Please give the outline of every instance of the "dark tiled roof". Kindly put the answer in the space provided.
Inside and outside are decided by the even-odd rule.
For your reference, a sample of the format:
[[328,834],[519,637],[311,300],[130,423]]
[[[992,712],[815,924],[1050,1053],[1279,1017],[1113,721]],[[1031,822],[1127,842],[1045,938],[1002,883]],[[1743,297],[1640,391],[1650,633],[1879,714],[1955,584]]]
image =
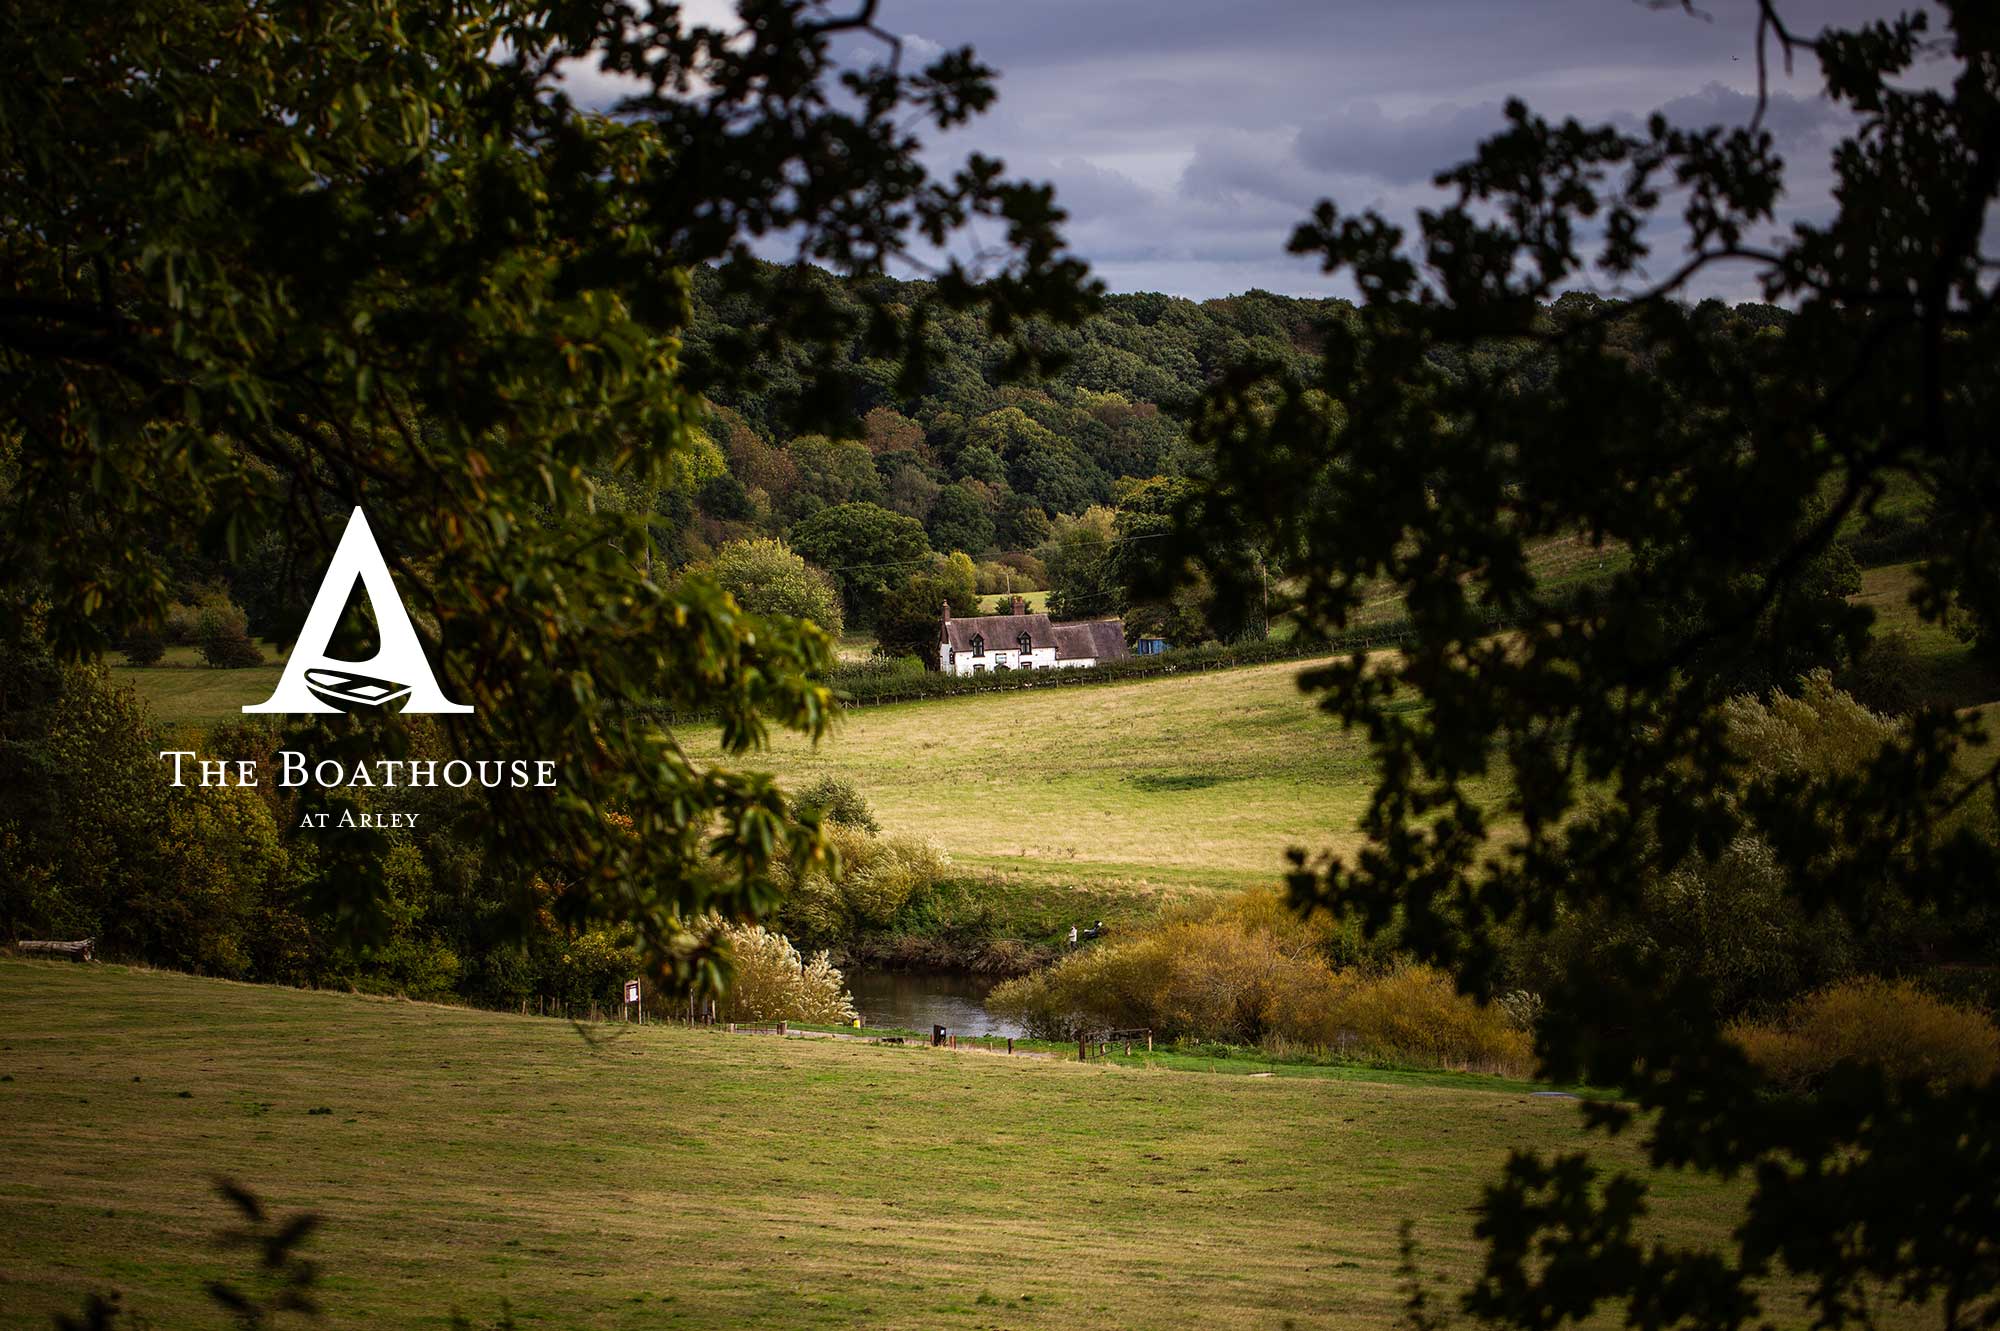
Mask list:
[[1086,657],[1101,660],[1124,659],[1128,653],[1122,620],[1109,619],[1053,626],[1059,659]]
[[975,634],[983,636],[988,650],[1015,650],[1020,634],[1027,631],[1033,648],[1060,647],[1057,634],[1047,615],[1038,614],[1000,615],[954,618],[943,625],[943,639],[957,652],[971,652],[971,639]]
[[1015,615],[998,615],[955,618],[942,624],[942,640],[958,652],[971,652],[973,636],[982,636],[987,650],[1014,650],[1023,631],[1029,635],[1032,649],[1055,648],[1058,659],[1091,658],[1104,661],[1128,656],[1122,621],[1115,619],[1053,625],[1045,613]]

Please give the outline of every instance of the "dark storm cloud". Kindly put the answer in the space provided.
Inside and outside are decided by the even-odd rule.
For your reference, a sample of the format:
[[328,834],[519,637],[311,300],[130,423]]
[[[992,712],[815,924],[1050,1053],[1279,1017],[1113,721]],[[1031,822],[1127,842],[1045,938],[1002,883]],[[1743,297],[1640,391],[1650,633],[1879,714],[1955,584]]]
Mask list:
[[[1347,213],[1375,207],[1403,224],[1442,198],[1429,182],[1501,125],[1504,101],[1518,96],[1540,115],[1638,129],[1657,110],[1682,127],[1747,124],[1756,107],[1754,0],[1704,0],[1695,14],[1677,4],[1616,0],[883,0],[877,22],[902,37],[908,65],[968,43],[1000,74],[1000,103],[985,116],[928,146],[933,165],[950,171],[972,150],[1005,158],[1011,174],[1052,182],[1069,214],[1068,236],[1113,290],[1155,289],[1202,298],[1258,287],[1306,295],[1348,293],[1284,250],[1286,237],[1319,198],[1331,198]],[[1788,189],[1772,231],[1830,211],[1828,151],[1849,118],[1819,95],[1818,67],[1805,55],[1792,78],[1774,61],[1766,122],[1788,164]],[[1780,0],[1796,30],[1851,25],[1895,12],[1895,0]],[[842,51],[855,64],[881,59],[881,44],[854,38]],[[1662,270],[1679,246],[1671,226],[1652,229]],[[727,14],[730,0],[692,0],[688,8],[710,23]],[[580,94],[608,101],[614,92],[604,80],[579,72]],[[1735,275],[1703,294],[1754,295]]]
[[[1401,221],[1439,197],[1428,182],[1501,124],[1504,100],[1518,95],[1540,114],[1637,128],[1657,109],[1678,125],[1746,124],[1755,108],[1755,6],[1748,0],[1712,0],[1698,15],[1624,0],[1237,0],[885,0],[883,24],[934,49],[969,43],[1002,74],[999,106],[934,149],[940,163],[973,148],[1005,158],[1013,172],[1052,181],[1069,212],[1072,242],[1116,291],[1151,287],[1203,298],[1259,286],[1306,295],[1339,291],[1306,262],[1284,255],[1285,238],[1318,198],[1333,197],[1346,212],[1376,206]],[[1828,211],[1826,152],[1847,118],[1818,95],[1818,72],[1808,57],[1789,80],[1776,65],[1766,122],[1790,166],[1792,187],[1776,226]],[[1887,15],[1895,6],[1851,0],[1799,1],[1791,19],[1806,30]],[[1670,230],[1654,233],[1672,250]]]

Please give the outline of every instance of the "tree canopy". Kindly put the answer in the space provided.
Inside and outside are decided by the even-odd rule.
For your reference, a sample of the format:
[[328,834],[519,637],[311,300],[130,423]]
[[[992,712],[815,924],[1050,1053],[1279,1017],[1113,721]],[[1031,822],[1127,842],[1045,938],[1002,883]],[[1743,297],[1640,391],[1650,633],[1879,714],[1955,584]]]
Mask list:
[[[1321,203],[1291,243],[1364,293],[1357,312],[1326,322],[1317,366],[1278,356],[1226,373],[1196,414],[1204,481],[1180,506],[1180,555],[1245,590],[1258,572],[1244,545],[1270,552],[1308,631],[1332,632],[1392,588],[1411,623],[1411,644],[1393,658],[1340,660],[1307,676],[1326,707],[1369,735],[1380,772],[1358,854],[1296,856],[1294,900],[1353,914],[1486,991],[1510,937],[1538,938],[1579,912],[1642,912],[1665,876],[1723,872],[1748,837],[1775,857],[1756,889],[1864,936],[1890,905],[1962,920],[1989,898],[1997,869],[1992,797],[2000,776],[1981,716],[1928,709],[1866,745],[1860,761],[1816,768],[1762,763],[1730,740],[1730,697],[1747,679],[1781,684],[1861,631],[1827,559],[1842,522],[1871,510],[1894,477],[1916,477],[1928,496],[1935,548],[1922,563],[1921,610],[1991,633],[2000,611],[2000,484],[1993,369],[2000,361],[1992,208],[2000,180],[2000,35],[1990,6],[1945,2],[1938,34],[1923,13],[1803,37],[1763,3],[1756,60],[1818,61],[1828,97],[1856,118],[1835,154],[1837,213],[1766,243],[1785,171],[1762,124],[1700,130],[1552,122],[1510,102],[1505,129],[1437,181],[1455,196],[1409,235],[1379,215]],[[1588,1116],[1608,1130],[1643,1122],[1651,1163],[1750,1178],[1734,1243],[1722,1252],[1643,1239],[1644,1181],[1604,1175],[1586,1156],[1516,1155],[1481,1207],[1488,1258],[1467,1307],[1500,1324],[1547,1328],[1610,1302],[1634,1325],[1744,1326],[1760,1316],[1755,1281],[1781,1264],[1809,1278],[1819,1324],[1870,1323],[1882,1301],[1927,1303],[1953,1328],[2000,1317],[2000,1157],[1988,1144],[2000,1089],[1901,1082],[1854,1066],[1810,1100],[1766,1084],[1722,1025],[1703,976],[1643,947],[1615,945],[1552,976],[1537,1041],[1545,1074],[1618,1090]],[[1594,589],[1543,585],[1529,563],[1534,542],[1576,533],[1632,558]],[[1691,279],[1727,268],[1792,314],[1679,300]],[[1629,288],[1617,302],[1557,295],[1595,280]],[[1685,236],[1685,254],[1663,253],[1659,236]]]
[[825,509],[793,528],[793,540],[802,554],[832,575],[840,590],[851,622],[871,623],[876,606],[890,588],[900,584],[928,561],[931,551],[923,526],[913,518],[888,511],[873,503],[855,502]]
[[[366,510],[450,694],[477,708],[445,729],[453,753],[557,760],[561,794],[493,792],[491,866],[526,896],[538,873],[563,884],[552,907],[571,924],[616,919],[637,929],[660,976],[686,981],[716,957],[696,918],[765,916],[777,900],[773,870],[822,853],[765,777],[693,764],[651,714],[712,711],[732,753],[752,747],[773,723],[817,733],[829,722],[828,637],[806,622],[744,613],[704,580],[672,581],[650,561],[654,504],[598,503],[614,482],[644,496],[696,489],[704,390],[720,393],[759,359],[792,368],[785,417],[802,429],[852,400],[845,348],[859,340],[891,377],[922,377],[934,315],[969,310],[1023,369],[1038,363],[1024,320],[1077,317],[1093,294],[1060,240],[1052,197],[977,157],[939,177],[923,165],[917,130],[955,126],[992,103],[993,76],[967,49],[944,51],[917,68],[864,0],[847,12],[794,0],[742,0],[740,32],[688,23],[676,7],[475,3],[437,10],[179,0],[28,2],[0,11],[11,76],[0,89],[0,374],[0,640],[67,659],[89,658],[165,616],[176,559],[252,551],[310,582],[354,505]],[[997,222],[1007,241],[975,264],[947,258],[914,304],[839,297],[818,264],[865,277],[919,243],[944,246],[972,218]],[[365,922],[381,895],[386,838],[358,833],[322,846],[317,884]],[[409,727],[395,717],[297,727],[304,748],[396,752]],[[684,355],[697,281],[746,304],[744,316]],[[615,115],[579,108],[562,77],[578,61],[629,81]],[[753,238],[789,236],[799,263],[753,262]],[[835,42],[872,40],[874,57],[835,61]]]
[[690,574],[710,577],[742,607],[760,615],[783,615],[811,621],[830,636],[838,638],[844,623],[838,590],[830,577],[778,540],[745,540],[725,545],[711,560],[691,566]]

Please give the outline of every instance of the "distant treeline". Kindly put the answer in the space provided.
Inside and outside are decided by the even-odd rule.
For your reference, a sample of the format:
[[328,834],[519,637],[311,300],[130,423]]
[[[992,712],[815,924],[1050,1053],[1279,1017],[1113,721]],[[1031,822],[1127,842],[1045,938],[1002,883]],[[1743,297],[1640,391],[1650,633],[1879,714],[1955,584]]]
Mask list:
[[[755,564],[730,587],[750,609],[809,615],[831,631],[872,631],[889,657],[907,654],[947,598],[960,614],[972,592],[1045,588],[1057,619],[1124,616],[1132,633],[1155,633],[1182,647],[1259,638],[1284,610],[1281,591],[1267,609],[1211,587],[1197,567],[1174,593],[1133,594],[1160,559],[1176,508],[1198,484],[1205,463],[1188,427],[1203,392],[1230,368],[1253,363],[1285,374],[1310,375],[1327,325],[1354,317],[1350,304],[1256,292],[1202,303],[1153,293],[1106,296],[1099,313],[1073,327],[1039,327],[1035,337],[1062,367],[1034,384],[1011,382],[1002,352],[975,314],[940,312],[931,327],[932,349],[914,386],[872,355],[861,334],[835,354],[845,392],[825,402],[799,352],[771,354],[745,341],[762,313],[719,269],[694,274],[694,322],[685,341],[685,372],[710,403],[705,421],[669,476],[642,485],[620,472],[593,476],[596,510],[631,515],[644,529],[644,548],[629,553],[657,576],[693,568],[724,574]],[[295,547],[303,533],[274,531],[253,539],[235,561],[186,556],[175,572],[177,598],[189,606],[240,607],[251,637],[281,635],[308,603],[324,554]],[[930,304],[929,284],[882,278],[855,284],[815,271],[799,274],[863,327],[869,302],[911,307]],[[1923,517],[1913,506],[1858,523],[1846,535],[1874,557],[1904,557],[1922,541]],[[1464,373],[1537,375],[1535,349],[1497,345],[1435,354],[1462,361]],[[1709,304],[1706,316],[1761,326],[1787,317],[1773,306]],[[1551,323],[1602,314],[1596,298],[1568,295],[1547,309]],[[767,541],[804,561],[800,570],[776,568]],[[1641,362],[1651,353],[1636,325],[1627,350]],[[801,432],[801,415],[825,419],[818,432]],[[876,685],[861,682],[856,696],[874,699]]]

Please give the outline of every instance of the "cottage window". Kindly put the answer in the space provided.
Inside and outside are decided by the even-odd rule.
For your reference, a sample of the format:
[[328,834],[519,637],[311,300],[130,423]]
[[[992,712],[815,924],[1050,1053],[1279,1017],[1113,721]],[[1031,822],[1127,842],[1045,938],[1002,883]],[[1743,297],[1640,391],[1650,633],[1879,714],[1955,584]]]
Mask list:
[[971,640],[971,650],[973,655],[977,656],[985,654],[985,642],[983,636],[975,634]]
[[1032,652],[1032,640],[1031,635],[1027,632],[1022,632],[1017,639],[1020,651],[1024,654],[1028,654]]

